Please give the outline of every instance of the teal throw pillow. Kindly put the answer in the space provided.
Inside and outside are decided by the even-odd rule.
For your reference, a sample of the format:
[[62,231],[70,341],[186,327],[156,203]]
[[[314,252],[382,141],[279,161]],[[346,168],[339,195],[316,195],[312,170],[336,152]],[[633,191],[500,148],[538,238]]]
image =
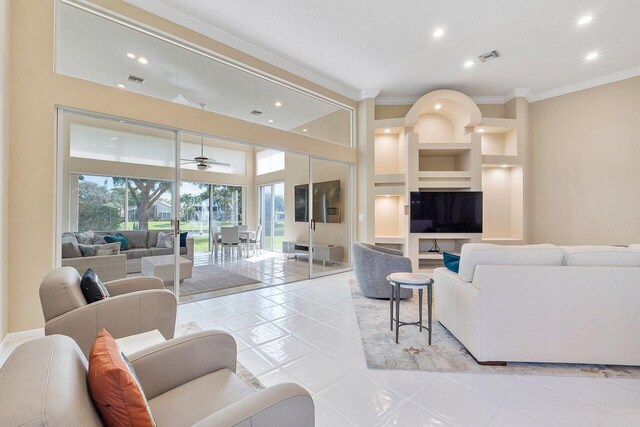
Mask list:
[[446,268],[453,272],[458,273],[459,269],[460,256],[446,252],[443,252],[443,261]]
[[108,243],[114,243],[119,242],[120,244],[120,249],[124,251],[129,250],[129,247],[128,242],[126,238],[123,234],[119,233],[115,233],[117,234],[103,236],[105,240]]

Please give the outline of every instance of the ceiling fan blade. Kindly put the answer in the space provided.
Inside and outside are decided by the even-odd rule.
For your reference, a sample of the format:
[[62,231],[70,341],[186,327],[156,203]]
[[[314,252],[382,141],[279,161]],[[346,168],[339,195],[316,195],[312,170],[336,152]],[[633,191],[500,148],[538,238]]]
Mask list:
[[211,165],[222,166],[231,166],[231,164],[229,163],[221,162],[211,159],[207,160],[204,162]]
[[199,162],[192,159],[180,159],[181,163],[182,164],[197,163]]

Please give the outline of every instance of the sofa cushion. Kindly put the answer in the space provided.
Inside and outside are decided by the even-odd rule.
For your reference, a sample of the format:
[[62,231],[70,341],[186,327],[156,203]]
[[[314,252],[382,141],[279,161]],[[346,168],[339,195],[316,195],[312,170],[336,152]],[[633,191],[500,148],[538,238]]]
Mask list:
[[[229,369],[221,369],[207,375],[202,376],[151,399],[149,403],[155,418],[159,425],[180,427],[193,425],[210,415],[252,394],[253,390]],[[210,392],[215,389],[215,393]]]
[[121,233],[114,233],[116,234],[108,235],[104,236],[104,240],[108,243],[114,243],[119,242],[121,250],[127,250],[129,249],[129,245],[127,240],[125,236]]
[[152,256],[152,252],[151,249],[145,249],[147,248],[143,249],[131,249],[127,251],[123,251],[122,253],[126,255],[128,260],[133,259],[139,259],[143,257],[150,256]]
[[81,244],[89,245],[102,244],[106,243],[102,237],[102,236],[97,235],[91,230],[89,230],[84,232],[75,234],[78,243]]
[[88,245],[80,244],[78,245],[83,257],[103,256],[112,255],[116,255],[120,254],[120,243],[108,243],[104,244]]
[[125,356],[121,353],[115,339],[103,328],[96,338],[91,348],[89,358],[88,381],[91,395],[107,426],[155,426],[147,401],[133,369]]
[[110,296],[108,291],[103,284],[96,274],[92,269],[88,269],[82,276],[81,285],[81,289],[84,296],[88,304],[106,299]]
[[171,255],[175,253],[173,248],[150,248],[151,253],[151,257],[152,256]]
[[478,243],[469,243],[462,246],[459,268],[459,275],[462,280],[466,282],[472,282],[476,265],[545,265],[558,266],[562,265],[564,254],[563,249],[551,244],[530,245],[516,246],[505,246],[492,244]]
[[626,247],[612,246],[562,246],[565,253],[563,260],[563,265],[570,266],[600,266],[623,267],[640,267],[640,251],[634,251]]
[[148,248],[147,239],[148,231],[144,230],[134,231],[122,230],[120,231],[115,231],[111,234],[119,233],[123,235],[127,239],[130,249],[137,249]]
[[61,243],[62,241],[62,252],[61,254],[62,258],[73,258],[82,257],[82,254],[78,245],[77,239],[74,233],[69,232],[65,232],[62,235]]

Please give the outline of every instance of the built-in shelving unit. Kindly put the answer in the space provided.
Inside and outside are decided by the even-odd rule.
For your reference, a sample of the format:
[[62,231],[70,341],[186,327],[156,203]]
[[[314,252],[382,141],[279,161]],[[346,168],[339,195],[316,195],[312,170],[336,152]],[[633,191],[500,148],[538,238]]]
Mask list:
[[[463,244],[471,242],[486,242],[502,244],[518,244],[526,241],[525,205],[526,151],[526,122],[523,118],[528,116],[528,111],[518,114],[521,108],[528,108],[528,104],[513,103],[508,110],[510,118],[483,118],[477,105],[464,94],[449,90],[438,90],[424,96],[414,104],[404,118],[374,121],[374,175],[370,184],[373,197],[375,244],[402,249],[411,260],[415,271],[430,272],[434,267],[442,265],[442,251],[459,252]],[[411,191],[483,191],[483,234],[426,234],[409,233],[409,197]],[[435,239],[441,252],[432,252]]]

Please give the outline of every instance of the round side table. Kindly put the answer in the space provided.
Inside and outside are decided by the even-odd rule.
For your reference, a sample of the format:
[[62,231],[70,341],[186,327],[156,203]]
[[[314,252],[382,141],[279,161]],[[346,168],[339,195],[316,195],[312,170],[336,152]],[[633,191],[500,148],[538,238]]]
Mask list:
[[[429,334],[428,341],[431,346],[432,324],[432,290],[433,280],[427,276],[422,274],[406,273],[394,273],[386,277],[392,287],[392,292],[390,302],[390,323],[391,329],[393,332],[395,320],[396,338],[396,343],[398,343],[400,326],[411,325],[415,325],[420,327],[420,332],[424,328],[422,320],[423,291],[426,287],[428,298],[427,304],[428,308],[428,328]],[[400,321],[400,288],[411,289],[417,289],[419,296],[419,320],[416,322],[404,322]],[[394,301],[395,303],[395,317],[394,314]]]

